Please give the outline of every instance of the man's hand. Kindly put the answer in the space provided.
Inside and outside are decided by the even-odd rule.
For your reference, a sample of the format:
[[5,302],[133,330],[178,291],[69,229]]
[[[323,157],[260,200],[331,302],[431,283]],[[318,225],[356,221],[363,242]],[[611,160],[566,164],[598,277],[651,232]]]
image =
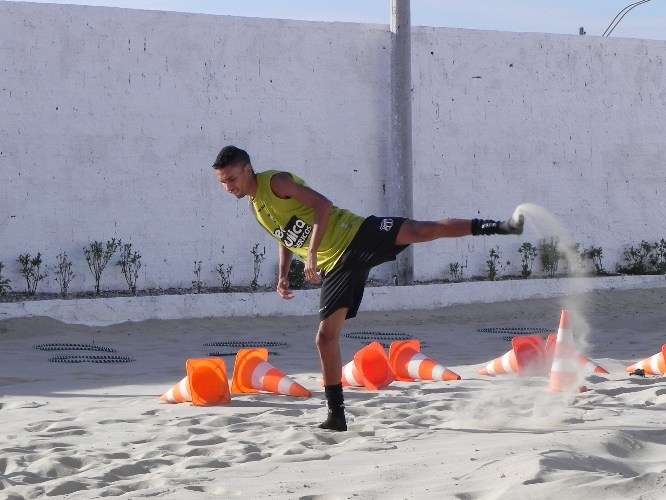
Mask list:
[[315,252],[309,252],[307,259],[304,269],[304,274],[307,281],[311,283],[316,285],[321,283],[322,279],[317,270],[317,256]]
[[271,188],[274,194],[280,198],[285,199],[291,198],[306,206],[314,209],[314,223],[308,246],[309,250],[304,269],[304,275],[307,281],[316,285],[321,283],[322,279],[318,272],[317,253],[322,240],[326,232],[330,215],[333,208],[333,203],[324,196],[308,187],[299,184],[294,181],[290,174],[284,173],[274,175],[271,179]]
[[287,278],[279,278],[277,286],[277,292],[281,298],[288,300],[293,299],[294,295],[290,288],[290,284]]

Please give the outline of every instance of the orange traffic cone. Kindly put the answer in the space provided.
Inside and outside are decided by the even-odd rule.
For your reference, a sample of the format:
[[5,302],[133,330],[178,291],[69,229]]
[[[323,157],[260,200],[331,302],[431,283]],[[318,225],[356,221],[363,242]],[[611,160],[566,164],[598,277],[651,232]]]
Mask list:
[[525,336],[512,338],[512,349],[502,356],[490,362],[478,372],[482,375],[491,376],[515,373],[521,375],[535,375],[547,373],[547,368],[545,360],[545,351],[542,338],[538,336]]
[[186,361],[186,368],[188,375],[159,398],[163,401],[171,403],[191,402],[197,406],[207,406],[230,403],[230,398],[225,361],[219,358],[204,358],[202,359],[190,359]]
[[[608,374],[610,373],[608,371],[583,354],[578,354],[577,357],[579,368],[583,373]],[[546,343],[546,354],[551,363],[557,338],[557,334],[550,334]]]
[[187,360],[186,365],[188,375],[190,394],[192,399],[192,403],[196,406],[209,406],[229,403],[231,398],[229,390],[228,380],[225,362],[220,358],[204,358],[200,359],[191,359]]
[[298,397],[304,397],[308,398],[312,396],[311,392],[287,376],[268,362],[268,351],[265,347],[255,349],[243,349],[237,353],[231,388],[232,393],[238,394],[243,393],[255,393],[262,391]]
[[586,373],[605,374],[609,374],[609,372],[589,358],[582,354],[578,354],[578,359],[579,365],[583,372]]
[[180,382],[176,384],[168,391],[161,396],[160,400],[165,402],[172,403],[190,402],[192,400],[191,396],[189,392],[188,382],[188,378],[186,375]]
[[553,359],[550,373],[549,388],[550,392],[572,392],[579,390],[578,383],[578,368],[579,370],[578,356],[574,342],[573,335],[570,327],[568,310],[562,310],[560,322],[555,344],[553,350]]
[[432,360],[420,353],[420,340],[395,341],[390,345],[389,359],[391,368],[395,375],[395,379],[400,381],[429,380],[445,381],[462,379],[459,375]]
[[662,374],[666,374],[666,344],[662,346],[662,350],[656,354],[626,368],[626,372],[633,372],[639,369],[644,370],[645,374],[650,374],[655,375]]
[[373,342],[354,354],[354,359],[342,367],[342,382],[343,386],[348,386],[365,387],[370,390],[376,390],[388,386],[395,378],[394,372],[392,371],[389,359],[386,354],[383,347],[377,342]]

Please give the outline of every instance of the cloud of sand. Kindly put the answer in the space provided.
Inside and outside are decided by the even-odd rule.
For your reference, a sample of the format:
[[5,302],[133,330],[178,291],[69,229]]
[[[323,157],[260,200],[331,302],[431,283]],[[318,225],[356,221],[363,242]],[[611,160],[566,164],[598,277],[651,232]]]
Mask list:
[[[584,278],[586,271],[580,256],[580,249],[576,250],[571,234],[557,218],[544,208],[538,205],[530,203],[520,204],[515,210],[514,216],[521,214],[525,217],[525,224],[526,230],[536,234],[539,241],[543,239],[548,240],[552,237],[557,238],[559,244],[558,249],[563,254],[564,260],[568,265],[567,275],[572,278]],[[581,353],[588,352],[589,325],[585,319],[584,303],[578,299],[579,295],[587,290],[582,279],[571,279],[566,281],[566,292],[563,303],[565,308],[570,311],[573,332],[577,347]]]
[[[514,429],[537,430],[567,423],[567,408],[578,393],[576,385],[572,393],[552,393],[547,390],[549,383],[548,379],[543,377],[519,377],[508,376],[501,380],[491,381],[498,384],[496,390],[486,392],[483,397],[459,401],[457,411],[466,418],[458,425],[499,430]],[[514,216],[522,214],[525,218],[526,233],[536,235],[538,240],[555,238],[559,241],[558,250],[562,253],[567,266],[567,276],[574,278],[582,278],[585,273],[579,250],[575,248],[570,233],[557,218],[545,209],[535,204],[528,203],[517,206]],[[569,310],[573,336],[579,353],[585,353],[588,349],[588,340],[590,328],[585,318],[585,306],[579,295],[586,290],[582,279],[571,279],[566,281],[566,290],[563,302],[563,308]],[[583,381],[583,373],[579,371],[579,382]],[[553,322],[557,322],[560,318],[552,318]],[[557,323],[552,326],[555,333]]]

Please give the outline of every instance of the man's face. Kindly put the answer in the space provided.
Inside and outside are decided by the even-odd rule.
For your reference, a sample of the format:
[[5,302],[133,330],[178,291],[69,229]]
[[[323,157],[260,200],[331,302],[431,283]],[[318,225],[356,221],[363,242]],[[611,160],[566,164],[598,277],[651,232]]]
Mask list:
[[252,170],[250,164],[237,164],[233,165],[229,165],[222,169],[215,169],[215,173],[218,179],[224,186],[227,192],[235,196],[239,199],[242,198],[251,193],[250,189],[253,184]]

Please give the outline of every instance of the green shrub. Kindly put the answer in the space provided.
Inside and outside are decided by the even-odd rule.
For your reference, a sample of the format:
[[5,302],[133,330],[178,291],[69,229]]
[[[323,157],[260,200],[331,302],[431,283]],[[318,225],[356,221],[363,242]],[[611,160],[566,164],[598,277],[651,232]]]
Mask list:
[[628,249],[624,251],[624,256],[623,261],[627,264],[623,266],[619,264],[616,265],[616,269],[619,273],[638,275],[650,274],[650,259],[654,246],[650,243],[644,240],[636,247],[632,246]]
[[68,291],[70,282],[75,276],[71,269],[72,262],[68,260],[67,255],[64,251],[62,254],[58,254],[57,257],[58,266],[55,272],[55,280],[60,284],[61,296],[65,297]]
[[141,255],[137,252],[132,250],[132,245],[131,243],[122,245],[121,249],[121,256],[116,265],[120,266],[129,288],[130,292],[135,296],[137,292],[137,284],[139,272],[141,265]]
[[107,241],[105,245],[101,242],[95,241],[86,248],[84,248],[84,254],[87,263],[95,280],[95,294],[100,295],[100,282],[102,273],[114,254],[121,244],[121,240],[117,240],[113,238]]
[[202,289],[201,271],[202,269],[202,261],[194,261],[194,266],[193,271],[195,278],[192,282],[192,286],[196,291],[196,293],[200,293]]
[[27,253],[19,256],[17,260],[21,265],[20,274],[25,277],[27,285],[27,291],[29,295],[35,295],[38,283],[44,279],[47,275],[46,273],[42,274],[40,269],[43,262],[41,258],[41,253],[39,253],[33,258]]
[[11,280],[7,279],[2,276],[2,270],[3,270],[5,266],[4,266],[3,262],[0,261],[0,297],[1,297],[5,296],[7,292],[12,290],[11,285],[10,287]]
[[457,262],[449,264],[449,272],[454,282],[459,282],[463,280],[463,275],[464,269],[468,267],[466,258],[464,264]]
[[261,268],[262,263],[265,258],[265,254],[266,250],[264,245],[262,253],[258,251],[259,245],[258,243],[253,246],[253,248],[251,252],[253,256],[254,260],[254,276],[250,286],[255,291],[258,287],[258,280],[260,276]]
[[487,276],[490,281],[495,280],[502,271],[506,269],[510,265],[510,261],[506,261],[505,265],[500,263],[502,255],[499,251],[499,245],[490,249],[489,256],[489,260],[486,261],[487,267]]
[[657,274],[666,274],[666,240],[662,239],[661,238],[660,242],[654,244],[653,250],[650,259],[650,263],[652,267]]
[[[229,291],[231,287],[231,280],[230,278],[233,267],[232,265],[226,265],[226,266],[221,263],[219,263],[216,268],[216,270],[220,277],[221,283],[221,288],[225,291]],[[224,254],[224,246],[222,246],[221,253]]]
[[595,275],[603,275],[607,274],[603,266],[602,257],[603,259],[603,251],[601,247],[590,247],[584,251],[584,256],[592,261],[595,271]]
[[539,252],[542,266],[544,271],[546,271],[550,277],[553,277],[559,268],[559,263],[561,256],[559,249],[559,238],[555,237],[551,237],[548,239],[542,239],[539,243]]
[[538,255],[538,249],[529,242],[524,242],[518,250],[521,255],[521,278],[528,278],[532,273],[532,269],[534,261]]

